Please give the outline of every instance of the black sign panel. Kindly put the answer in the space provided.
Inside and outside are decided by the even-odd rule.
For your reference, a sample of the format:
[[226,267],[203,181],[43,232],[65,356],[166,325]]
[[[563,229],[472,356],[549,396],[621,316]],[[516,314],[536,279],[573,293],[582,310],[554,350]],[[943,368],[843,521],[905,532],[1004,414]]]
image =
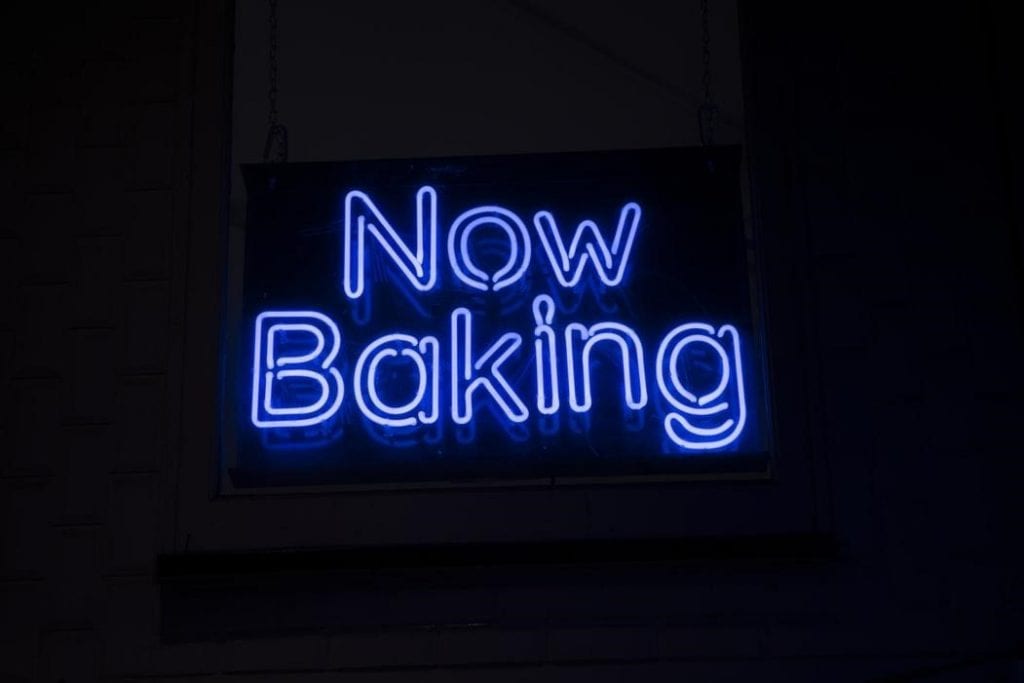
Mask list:
[[295,487],[459,484],[764,472],[767,465],[767,421],[760,325],[749,240],[743,231],[738,148],[702,148],[543,155],[244,166],[248,202],[240,297],[226,332],[222,490],[291,490]]

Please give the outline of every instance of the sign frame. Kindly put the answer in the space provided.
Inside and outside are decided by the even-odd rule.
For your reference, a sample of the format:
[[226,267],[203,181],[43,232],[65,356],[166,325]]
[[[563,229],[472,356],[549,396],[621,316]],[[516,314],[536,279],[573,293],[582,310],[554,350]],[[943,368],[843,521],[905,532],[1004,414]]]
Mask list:
[[[708,147],[598,152],[245,166],[250,208],[244,287],[256,304],[233,297],[225,345],[224,430],[220,491],[225,494],[548,485],[768,477],[771,465],[770,417],[756,251],[743,224],[739,147]],[[456,338],[447,334],[447,309],[465,312],[465,333],[485,339],[487,319],[529,320],[532,298],[537,339],[506,331],[519,345],[508,366],[528,358],[547,397],[516,394],[525,417],[488,442],[456,443],[450,431],[477,430],[469,414],[460,422],[455,414],[454,362]],[[406,335],[389,334],[371,342],[374,333],[418,324],[433,353],[402,343],[401,352],[419,361],[421,381],[430,374],[433,391],[416,394],[430,416],[411,407],[403,420],[369,407],[366,373]],[[249,366],[271,363],[269,349],[292,336],[308,340],[317,335],[320,355],[284,369],[321,378],[311,393],[327,399],[311,417],[268,412],[275,386],[289,383]],[[615,346],[583,343],[590,323],[611,316],[616,322],[596,323],[592,329],[621,347],[622,359],[604,357],[611,373],[625,371],[621,411],[634,432],[628,436],[615,432],[614,409],[591,420],[589,349],[599,354]],[[462,268],[453,244],[506,247],[520,260],[504,291]],[[674,373],[686,348],[722,364],[707,389],[720,398],[708,409],[680,385]],[[529,229],[521,216],[534,203],[558,207],[559,194],[575,198],[560,215],[562,228],[548,210],[537,211]],[[493,224],[510,228],[495,241],[474,243],[466,226]],[[489,205],[521,192],[530,199],[501,206],[464,207],[466,192]],[[691,316],[719,321],[719,329],[685,316],[672,292],[687,291]],[[491,381],[506,381],[496,368],[482,398],[510,410]],[[424,429],[438,436],[429,446],[388,445],[416,438]],[[574,261],[559,262],[558,254],[582,235]],[[324,419],[337,423],[333,443],[324,445]],[[585,420],[584,435],[571,435],[566,421]],[[375,281],[364,276],[363,258],[374,258]],[[428,267],[413,260],[408,241],[413,240]],[[653,313],[662,327],[635,326]],[[255,358],[246,328],[255,318]],[[595,402],[616,402],[606,385]],[[416,210],[393,206],[414,195]],[[613,269],[606,273],[597,251],[605,251]],[[381,307],[393,313],[384,323],[374,319]],[[614,218],[619,204],[605,194],[630,198]],[[728,446],[741,436],[746,445],[737,452]],[[596,192],[600,211],[573,203],[592,203]],[[548,307],[547,321],[538,316],[538,303]],[[255,459],[259,472],[238,467]],[[547,438],[537,433],[537,420],[547,427]],[[505,461],[496,466],[494,451],[504,452]],[[508,445],[500,434],[524,439]],[[373,188],[385,187],[388,205]],[[700,419],[717,429],[701,430]],[[589,219],[602,216],[604,228]]]

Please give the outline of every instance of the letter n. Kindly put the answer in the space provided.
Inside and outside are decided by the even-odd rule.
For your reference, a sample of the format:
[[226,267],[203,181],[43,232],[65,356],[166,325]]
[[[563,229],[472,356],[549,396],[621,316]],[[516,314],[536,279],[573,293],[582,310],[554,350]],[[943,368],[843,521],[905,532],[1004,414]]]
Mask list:
[[416,193],[416,217],[415,248],[410,248],[365,192],[349,191],[344,202],[343,286],[345,294],[349,299],[357,299],[362,295],[365,287],[367,238],[368,234],[394,263],[405,278],[417,291],[429,291],[436,284],[437,226],[437,203],[435,190],[429,186],[424,186]]

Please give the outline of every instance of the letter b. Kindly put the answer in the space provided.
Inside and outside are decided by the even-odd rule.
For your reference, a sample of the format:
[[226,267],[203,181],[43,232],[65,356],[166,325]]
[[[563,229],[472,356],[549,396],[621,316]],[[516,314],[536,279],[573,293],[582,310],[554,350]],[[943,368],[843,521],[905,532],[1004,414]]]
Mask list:
[[344,394],[344,384],[339,372],[332,365],[338,354],[341,342],[340,332],[334,322],[324,315],[313,311],[272,311],[261,313],[256,320],[253,364],[251,418],[254,426],[264,428],[301,427],[315,425],[327,420],[339,410]]

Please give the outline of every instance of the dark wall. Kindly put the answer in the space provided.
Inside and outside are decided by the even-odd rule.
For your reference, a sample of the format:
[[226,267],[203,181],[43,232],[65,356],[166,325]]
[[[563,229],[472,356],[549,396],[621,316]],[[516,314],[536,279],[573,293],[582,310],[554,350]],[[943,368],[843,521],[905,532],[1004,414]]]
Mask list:
[[[189,251],[190,228],[206,219],[192,203],[196,185],[222,176],[222,169],[196,165],[196,142],[224,119],[197,104],[197,66],[215,45],[223,12],[214,5],[168,2],[28,11],[5,18],[4,103],[0,110],[0,189],[6,209],[0,225],[0,286],[6,314],[0,321],[0,651],[0,678],[16,681],[167,680],[503,680],[873,680],[1021,680],[1024,651],[1020,484],[1024,470],[1016,434],[1022,411],[1022,269],[1019,114],[1007,16],[995,6],[929,7],[927,15],[848,3],[811,8],[747,3],[741,6],[755,212],[764,230],[788,236],[793,261],[771,266],[791,270],[801,286],[789,292],[802,316],[774,321],[778,340],[811,339],[799,352],[818,399],[803,407],[825,497],[821,523],[837,551],[794,557],[762,547],[740,555],[717,551],[637,564],[593,563],[458,569],[414,568],[343,574],[310,565],[302,576],[287,572],[190,580],[208,592],[192,612],[209,616],[168,634],[167,617],[189,612],[171,599],[182,582],[157,576],[157,555],[185,550],[176,542],[180,468],[194,453],[180,416],[187,407],[188,313],[203,302],[185,296],[190,271],[214,267]],[[246,622],[272,627],[243,638]]]

